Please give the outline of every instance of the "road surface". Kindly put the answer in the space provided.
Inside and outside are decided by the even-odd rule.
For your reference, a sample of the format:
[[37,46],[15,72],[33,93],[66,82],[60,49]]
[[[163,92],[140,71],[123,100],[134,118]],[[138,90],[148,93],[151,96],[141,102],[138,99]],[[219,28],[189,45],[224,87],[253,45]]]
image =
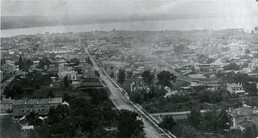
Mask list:
[[[101,78],[109,89],[110,89],[111,95],[110,93],[110,98],[117,109],[124,109],[132,111],[139,112],[139,110],[136,110],[136,109],[122,92],[121,90],[122,89],[117,87],[103,71],[95,60],[89,53],[87,49],[87,48],[83,47],[87,55],[88,54],[93,64],[93,68],[99,72]],[[168,137],[172,137],[170,136],[165,136],[169,134],[165,134],[158,132],[157,128],[154,127],[152,123],[151,125],[147,119],[145,119],[146,116],[143,117],[143,115],[139,114],[141,117],[144,124],[144,129],[147,137],[150,138]]]

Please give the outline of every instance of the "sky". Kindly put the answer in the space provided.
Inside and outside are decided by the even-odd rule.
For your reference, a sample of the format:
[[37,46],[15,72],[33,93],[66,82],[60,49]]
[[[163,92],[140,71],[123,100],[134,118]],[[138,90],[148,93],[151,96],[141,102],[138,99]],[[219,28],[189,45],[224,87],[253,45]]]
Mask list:
[[26,16],[30,15],[49,16],[57,15],[58,16],[67,16],[80,15],[87,16],[101,16],[112,17],[121,16],[125,17],[132,16],[142,16],[165,15],[171,16],[180,15],[198,15],[202,17],[219,16],[223,17],[236,16],[242,17],[245,16],[251,16],[258,17],[258,3],[254,0],[1,0],[1,16]]
[[[146,28],[146,30],[174,30],[207,29],[211,28],[217,30],[217,29],[234,28],[243,28],[249,31],[258,26],[258,2],[255,0],[1,0],[1,16],[42,16],[42,20],[50,20],[62,22],[69,21],[73,21],[79,19],[96,19],[107,20],[119,19],[119,21],[128,23],[130,24],[123,24],[121,29],[139,29]],[[146,19],[150,21],[157,20],[160,22],[154,22],[130,23],[134,19]],[[0,18],[7,20],[6,18]],[[112,26],[118,28],[118,26]]]

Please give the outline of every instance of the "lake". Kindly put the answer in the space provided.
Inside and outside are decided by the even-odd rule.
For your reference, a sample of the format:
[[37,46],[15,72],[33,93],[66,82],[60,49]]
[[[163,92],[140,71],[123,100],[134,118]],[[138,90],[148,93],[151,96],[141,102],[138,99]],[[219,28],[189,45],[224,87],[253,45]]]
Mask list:
[[221,18],[210,18],[192,19],[168,20],[146,21],[124,22],[111,23],[95,24],[75,25],[59,26],[39,27],[31,28],[9,29],[5,30],[1,30],[1,37],[9,37],[19,35],[28,35],[40,33],[42,34],[46,32],[53,33],[76,32],[94,31],[97,30],[110,31],[114,29],[119,30],[129,30],[136,31],[134,30],[145,31],[150,31],[173,30],[180,30],[184,31],[189,30],[196,30],[211,29],[217,30],[221,29],[238,28],[243,28],[249,32],[258,26],[258,17],[229,17],[225,18],[219,17]]

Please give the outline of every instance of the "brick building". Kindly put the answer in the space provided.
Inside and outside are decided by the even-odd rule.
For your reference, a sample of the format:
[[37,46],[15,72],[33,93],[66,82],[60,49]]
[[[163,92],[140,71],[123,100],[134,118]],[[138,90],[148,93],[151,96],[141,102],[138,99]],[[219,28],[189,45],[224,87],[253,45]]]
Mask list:
[[19,100],[14,100],[13,105],[13,115],[16,116],[22,116],[27,115],[31,112],[34,111],[34,112],[39,114],[40,115],[47,115],[51,107],[56,107],[61,104],[62,104],[62,98],[48,98],[44,99],[37,99]]

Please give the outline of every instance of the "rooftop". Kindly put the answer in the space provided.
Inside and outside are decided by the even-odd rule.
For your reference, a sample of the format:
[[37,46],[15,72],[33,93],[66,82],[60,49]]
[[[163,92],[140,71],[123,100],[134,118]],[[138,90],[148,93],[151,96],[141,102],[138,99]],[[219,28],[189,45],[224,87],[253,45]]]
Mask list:
[[43,99],[34,99],[20,100],[14,100],[14,101],[13,105],[17,105],[32,104],[42,104],[53,103],[51,104],[56,103],[62,103],[62,98],[47,98]]
[[258,115],[257,109],[255,106],[254,108],[248,107],[241,107],[234,109],[230,109],[228,113],[229,115],[234,116],[245,116],[254,115]]

